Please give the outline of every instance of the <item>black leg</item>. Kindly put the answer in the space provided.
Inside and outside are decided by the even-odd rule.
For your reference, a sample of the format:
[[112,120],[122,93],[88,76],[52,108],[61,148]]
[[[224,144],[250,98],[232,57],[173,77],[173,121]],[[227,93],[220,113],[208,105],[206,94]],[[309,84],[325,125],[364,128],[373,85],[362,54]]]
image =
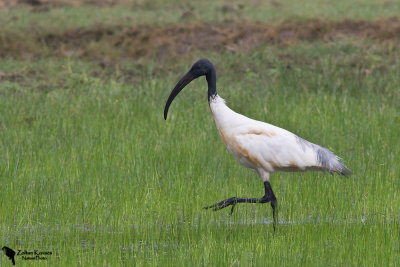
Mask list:
[[275,233],[277,223],[278,221],[278,217],[277,204],[277,200],[276,199],[272,201],[271,202],[271,206],[273,210],[273,225],[274,231]]
[[266,203],[271,202],[271,206],[273,210],[273,217],[274,221],[273,226],[275,232],[277,221],[277,200],[272,190],[270,183],[267,181],[268,182],[264,182],[265,191],[265,195],[261,198],[244,198],[232,197],[228,199],[223,200],[217,203],[210,206],[204,207],[204,209],[212,209],[215,211],[222,209],[229,206],[232,206],[230,214],[232,214],[234,210],[235,205],[238,203]]
[[271,186],[269,182],[265,182],[264,184],[265,188],[266,196],[267,194],[271,196],[271,206],[273,210],[273,225],[274,231],[275,233],[277,223],[278,221],[278,207],[277,209],[278,203],[277,205],[277,200],[274,194]]

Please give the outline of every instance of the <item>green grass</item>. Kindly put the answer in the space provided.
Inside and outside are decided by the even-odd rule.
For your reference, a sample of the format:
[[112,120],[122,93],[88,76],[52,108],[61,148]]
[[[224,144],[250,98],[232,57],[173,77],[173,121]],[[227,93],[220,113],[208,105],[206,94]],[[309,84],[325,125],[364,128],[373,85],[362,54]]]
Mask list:
[[294,0],[282,1],[250,1],[238,0],[230,2],[208,0],[194,3],[179,0],[171,1],[134,1],[130,2],[119,0],[127,3],[97,8],[92,5],[85,5],[77,7],[67,5],[33,12],[27,7],[0,11],[0,24],[4,30],[29,30],[38,31],[52,29],[63,30],[69,28],[87,27],[98,24],[115,25],[169,24],[177,23],[204,22],[249,21],[269,22],[276,23],[283,19],[300,20],[316,18],[320,18],[329,20],[358,19],[373,20],[390,17],[397,17],[400,11],[400,5],[399,1],[373,0],[348,1],[344,0],[333,1],[318,0],[303,2]]
[[[331,43],[307,42],[285,47],[262,47],[250,53],[197,51],[172,64],[150,60],[146,64],[124,63],[123,72],[134,73],[133,82],[126,80],[117,67],[103,70],[95,63],[72,58],[44,58],[34,61],[0,60],[0,246],[6,245],[14,249],[48,250],[54,253],[47,261],[24,261],[17,256],[17,265],[42,266],[119,266],[277,266],[361,266],[366,265],[397,266],[400,256],[400,184],[399,180],[400,162],[400,55],[397,45],[389,49],[374,42],[343,39]],[[349,178],[314,172],[273,174],[271,180],[279,205],[279,223],[277,232],[273,234],[271,209],[269,205],[238,205],[232,217],[227,209],[217,212],[201,210],[206,206],[231,196],[260,197],[263,193],[262,183],[256,174],[241,166],[227,152],[215,127],[206,99],[206,82],[202,79],[196,80],[181,92],[170,108],[168,120],[163,119],[164,104],[175,83],[194,61],[205,56],[215,62],[218,77],[217,90],[232,109],[252,118],[265,121],[289,130],[310,141],[329,148],[341,157],[354,174]],[[1,266],[12,265],[4,255],[0,255]],[[347,6],[338,4],[337,11]]]

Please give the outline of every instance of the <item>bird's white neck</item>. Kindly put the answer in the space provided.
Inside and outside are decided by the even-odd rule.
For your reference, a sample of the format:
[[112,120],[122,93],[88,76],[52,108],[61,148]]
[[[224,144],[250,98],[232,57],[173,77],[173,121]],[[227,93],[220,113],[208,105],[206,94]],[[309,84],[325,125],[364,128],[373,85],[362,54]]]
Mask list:
[[217,94],[212,98],[210,99],[209,103],[212,114],[216,124],[218,128],[227,128],[234,127],[242,122],[241,118],[245,117],[235,112],[229,108],[226,104],[224,99],[222,98]]

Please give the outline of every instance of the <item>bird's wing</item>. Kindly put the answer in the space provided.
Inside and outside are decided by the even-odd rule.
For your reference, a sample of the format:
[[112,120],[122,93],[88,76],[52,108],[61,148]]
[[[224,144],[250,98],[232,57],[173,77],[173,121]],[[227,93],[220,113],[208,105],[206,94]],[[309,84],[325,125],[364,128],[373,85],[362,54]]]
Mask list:
[[241,150],[247,152],[249,160],[260,167],[269,172],[282,171],[324,170],[337,172],[346,175],[348,170],[341,162],[337,156],[327,149],[309,142],[297,136],[290,132],[270,124],[262,123],[262,124],[243,127],[237,130],[234,136],[237,145]]
[[279,131],[269,131],[260,128],[257,130],[252,129],[252,130],[235,135],[235,139],[238,146],[242,151],[246,151],[250,160],[261,167],[265,170],[272,172],[289,168],[293,169],[293,171],[298,170],[305,170],[306,167],[316,165],[316,160],[315,153],[310,149],[302,149],[298,142],[297,143],[294,135]]

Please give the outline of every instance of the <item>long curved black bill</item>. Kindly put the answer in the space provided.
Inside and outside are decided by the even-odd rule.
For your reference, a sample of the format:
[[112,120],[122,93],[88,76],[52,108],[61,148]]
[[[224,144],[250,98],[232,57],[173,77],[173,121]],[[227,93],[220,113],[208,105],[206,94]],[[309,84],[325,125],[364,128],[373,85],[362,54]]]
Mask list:
[[189,72],[187,73],[186,73],[176,85],[169,96],[169,97],[166,103],[164,111],[164,118],[166,121],[168,111],[171,104],[174,99],[184,87],[192,81],[195,77]]

